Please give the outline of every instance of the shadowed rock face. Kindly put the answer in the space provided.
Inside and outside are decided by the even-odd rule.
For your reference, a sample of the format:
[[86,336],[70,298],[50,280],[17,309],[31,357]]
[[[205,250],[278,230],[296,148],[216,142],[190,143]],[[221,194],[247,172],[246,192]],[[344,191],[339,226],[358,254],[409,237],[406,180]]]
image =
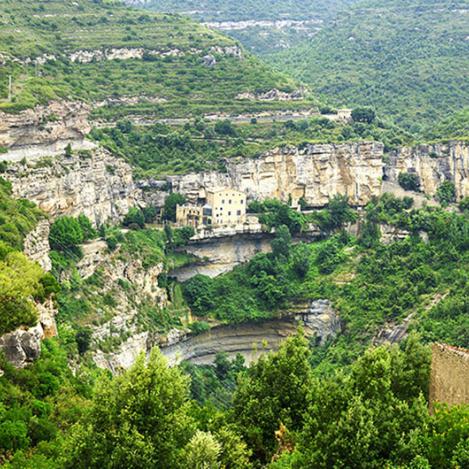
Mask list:
[[399,174],[403,172],[413,173],[419,176],[422,192],[433,197],[436,194],[439,187],[444,181],[449,181],[454,183],[458,200],[463,198],[469,195],[469,144],[457,141],[446,144],[422,145],[414,147],[403,147],[397,152],[391,155],[389,164],[385,167],[385,173],[386,177],[389,181],[397,183]]
[[177,343],[161,348],[162,353],[167,357],[172,366],[186,360],[199,364],[208,364],[213,362],[217,353],[224,352],[232,358],[237,354],[241,354],[245,358],[247,365],[257,360],[261,355],[278,349],[282,341],[297,332],[299,325],[303,326],[306,336],[312,338],[316,337],[318,343],[324,343],[329,339],[335,337],[341,328],[340,319],[328,300],[317,300],[303,308],[289,314],[283,318],[245,324],[216,327],[205,333],[195,336],[190,336]]

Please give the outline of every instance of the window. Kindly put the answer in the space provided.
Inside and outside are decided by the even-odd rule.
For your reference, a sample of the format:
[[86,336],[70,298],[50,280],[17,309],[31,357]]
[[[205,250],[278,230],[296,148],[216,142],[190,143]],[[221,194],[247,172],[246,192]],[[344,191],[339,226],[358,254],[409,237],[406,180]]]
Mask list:
[[238,217],[239,216],[241,215],[241,211],[239,209],[237,212]]
[[229,204],[233,203],[232,202],[231,198],[230,200],[229,198]]
[[241,200],[241,204],[244,204],[244,200],[242,198]]
[[229,211],[228,214],[228,216],[231,216],[231,211]]

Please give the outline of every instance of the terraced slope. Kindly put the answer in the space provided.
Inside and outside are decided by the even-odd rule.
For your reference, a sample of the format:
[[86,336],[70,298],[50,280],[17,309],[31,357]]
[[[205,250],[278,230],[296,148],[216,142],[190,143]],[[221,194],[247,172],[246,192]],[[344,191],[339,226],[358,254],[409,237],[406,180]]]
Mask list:
[[292,46],[313,35],[332,20],[338,11],[358,0],[239,0],[235,2],[227,0],[123,0],[126,4],[161,12],[175,12],[188,14],[199,21],[208,23],[212,27],[219,29],[239,40],[247,47],[257,53],[266,54]]
[[[0,6],[0,110],[15,111],[56,99],[77,99],[100,104],[98,113],[106,117],[131,113],[151,114],[161,116],[180,116],[214,112],[238,113],[254,108],[261,110],[287,106],[283,103],[235,99],[239,94],[268,91],[274,88],[288,92],[295,89],[296,84],[281,74],[272,72],[270,68],[248,54],[233,40],[182,17],[174,15],[160,15],[127,8],[116,2],[106,1],[71,0],[59,1],[3,0]],[[293,107],[311,106],[311,103],[294,101]],[[9,96],[9,79],[10,75],[13,80]]]
[[340,15],[333,26],[322,30],[319,34],[296,48],[285,51],[272,58],[281,70],[288,70],[294,76],[310,84],[315,92],[326,95],[333,104],[346,103],[351,106],[362,105],[372,105],[382,114],[392,115],[397,122],[416,132],[469,105],[469,3],[465,0],[444,1],[438,0],[365,0]]

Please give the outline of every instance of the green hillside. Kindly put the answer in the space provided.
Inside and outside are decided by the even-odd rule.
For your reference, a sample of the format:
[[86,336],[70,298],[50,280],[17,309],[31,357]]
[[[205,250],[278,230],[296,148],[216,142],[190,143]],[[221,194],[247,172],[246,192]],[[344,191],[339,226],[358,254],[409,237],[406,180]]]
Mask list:
[[166,12],[175,12],[187,14],[200,21],[207,22],[212,26],[220,29],[241,42],[248,48],[258,54],[264,55],[290,47],[315,34],[333,19],[338,12],[358,0],[263,0],[259,1],[249,0],[242,0],[235,2],[227,0],[204,0],[200,1],[188,0],[123,0],[129,5],[147,8],[155,11]]
[[175,12],[189,14],[202,21],[237,21],[250,20],[309,19],[315,16],[328,17],[342,7],[355,0],[242,0],[235,2],[226,0],[125,0],[123,2],[129,5],[143,7],[163,12]]
[[342,13],[333,25],[295,49],[282,52],[271,58],[280,68],[309,83],[315,92],[326,95],[332,104],[373,105],[382,114],[389,114],[398,122],[417,132],[469,104],[469,43],[467,36],[469,25],[468,2],[464,0],[445,2],[437,0],[366,0]]
[[[3,63],[0,72],[0,110],[15,111],[54,99],[78,99],[90,102],[100,102],[112,97],[115,104],[99,109],[103,116],[119,112],[117,108],[125,105],[125,111],[163,116],[178,116],[209,112],[230,112],[237,113],[254,108],[264,109],[275,108],[279,103],[240,101],[235,97],[242,92],[266,91],[275,88],[287,91],[295,88],[295,83],[281,74],[272,72],[270,68],[238,47],[234,40],[177,15],[160,15],[127,8],[115,2],[64,1],[5,0],[0,5],[0,59]],[[12,76],[12,101],[8,99],[8,75]],[[295,102],[295,107],[308,106],[312,104]]]

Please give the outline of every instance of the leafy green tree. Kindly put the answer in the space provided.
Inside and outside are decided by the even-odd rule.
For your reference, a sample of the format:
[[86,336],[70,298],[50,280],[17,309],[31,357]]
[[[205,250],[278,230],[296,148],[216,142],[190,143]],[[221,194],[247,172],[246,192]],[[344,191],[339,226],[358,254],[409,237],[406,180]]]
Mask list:
[[112,379],[103,378],[99,384],[93,399],[91,408],[82,421],[74,426],[64,445],[63,458],[63,467],[68,468],[150,468],[159,468],[178,467],[184,450],[194,432],[194,422],[188,413],[189,381],[178,368],[169,368],[165,359],[158,350],[154,349],[146,363],[143,353],[129,371]]
[[67,253],[71,251],[75,252],[75,248],[84,241],[84,237],[83,230],[78,220],[74,218],[66,216],[57,218],[50,228],[49,240],[51,248],[55,250]]
[[134,228],[144,228],[145,224],[145,218],[143,212],[139,209],[134,207],[129,210],[123,221],[123,225],[127,227]]
[[352,118],[354,122],[358,122],[370,124],[374,122],[376,118],[376,114],[374,110],[370,108],[364,107],[359,107],[361,108],[357,108],[353,109],[352,114]]
[[215,306],[213,294],[213,282],[211,278],[203,275],[196,275],[183,284],[183,293],[194,314],[202,316],[206,316],[209,311]]
[[411,191],[416,191],[416,192],[420,191],[420,179],[418,175],[413,173],[401,172],[403,173],[399,173],[398,178],[398,182],[401,187],[406,190]]
[[216,469],[220,467],[219,460],[219,456],[221,452],[221,445],[211,432],[204,432],[197,430],[185,448],[183,459],[185,460],[185,467],[193,467],[196,469]]
[[41,281],[43,276],[43,272],[39,265],[30,261],[22,253],[16,252],[10,252],[3,261],[0,261],[0,335],[11,331],[22,325],[25,326],[32,326],[36,325],[37,319],[37,311],[34,303],[32,299],[38,292],[42,290]]
[[448,181],[444,181],[437,190],[437,198],[441,204],[446,205],[456,202],[456,189],[454,183]]
[[230,120],[220,120],[222,121],[217,121],[215,125],[215,132],[221,135],[226,136],[236,136],[237,132],[234,126]]
[[469,197],[466,197],[460,201],[458,206],[462,213],[463,212],[469,211]]
[[186,203],[186,199],[184,195],[177,193],[171,193],[166,199],[164,205],[163,215],[163,219],[166,220],[176,222],[176,209],[177,205],[182,205]]
[[412,338],[403,352],[396,346],[371,349],[352,366],[350,375],[342,374],[316,382],[311,388],[310,402],[305,425],[299,440],[298,450],[302,457],[297,467],[362,467],[376,468],[409,463],[419,454],[421,448],[415,439],[427,428],[429,417],[426,402],[423,395],[426,391],[429,374],[429,353]]
[[309,354],[308,341],[300,334],[284,341],[277,353],[271,353],[260,358],[258,362],[251,366],[245,376],[241,376],[238,387],[233,398],[233,418],[249,447],[253,450],[255,458],[262,462],[270,460],[276,445],[275,440],[275,432],[282,422],[291,432],[302,428],[308,403],[307,396],[311,386],[311,368],[309,362]]
[[291,240],[292,240],[290,232],[286,225],[281,225],[276,229],[275,238],[271,241],[272,253],[275,259],[279,259],[283,258],[286,259],[289,257]]
[[84,241],[95,239],[98,235],[98,234],[96,230],[93,226],[89,218],[82,214],[80,215],[79,215],[77,220],[82,230],[83,236]]

